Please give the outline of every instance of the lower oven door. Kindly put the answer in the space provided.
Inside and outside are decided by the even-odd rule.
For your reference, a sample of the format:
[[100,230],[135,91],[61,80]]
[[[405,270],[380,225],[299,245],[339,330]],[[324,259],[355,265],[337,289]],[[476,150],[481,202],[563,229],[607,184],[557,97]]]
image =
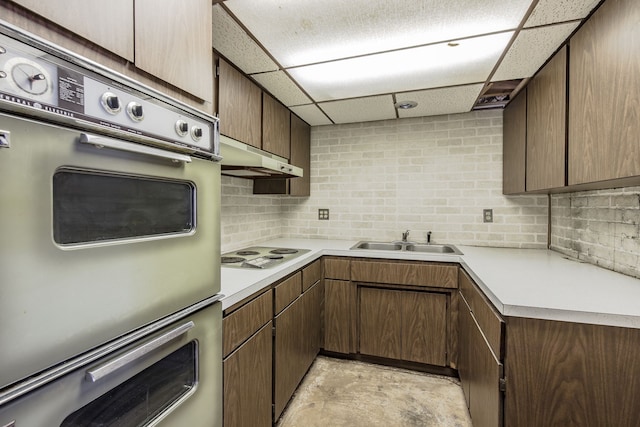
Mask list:
[[0,426],[30,427],[55,426],[65,427],[100,426],[136,427],[141,426],[172,426],[209,427],[222,425],[221,303],[218,302],[170,325],[113,354],[109,354],[97,361],[62,377],[0,408]]
[[218,293],[220,288],[219,257],[220,165],[214,162],[176,154],[126,141],[86,134],[80,131],[0,113],[0,130],[11,145],[0,150],[0,389],[119,336]]

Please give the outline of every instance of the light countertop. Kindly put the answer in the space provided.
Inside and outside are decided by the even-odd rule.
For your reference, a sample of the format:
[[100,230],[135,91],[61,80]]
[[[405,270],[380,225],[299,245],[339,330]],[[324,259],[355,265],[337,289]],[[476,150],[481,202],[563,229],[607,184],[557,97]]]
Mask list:
[[309,249],[308,253],[273,268],[261,270],[228,268],[222,267],[221,277],[222,281],[223,310],[237,303],[324,255],[445,262],[459,263],[475,281],[502,315],[627,327],[640,328],[640,280],[572,259],[556,252],[542,249],[521,249],[457,246],[464,255],[418,253],[403,251],[349,250],[358,242],[349,240],[291,239],[283,238],[260,243],[261,246]]

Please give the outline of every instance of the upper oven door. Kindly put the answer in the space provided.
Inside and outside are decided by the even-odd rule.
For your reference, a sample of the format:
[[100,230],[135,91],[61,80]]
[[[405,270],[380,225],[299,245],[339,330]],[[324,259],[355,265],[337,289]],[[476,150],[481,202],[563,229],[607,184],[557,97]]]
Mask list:
[[0,322],[0,388],[141,326],[202,300],[219,292],[219,210],[220,164],[106,137],[102,138],[31,120],[0,114],[0,131],[9,137],[10,147],[0,149]]

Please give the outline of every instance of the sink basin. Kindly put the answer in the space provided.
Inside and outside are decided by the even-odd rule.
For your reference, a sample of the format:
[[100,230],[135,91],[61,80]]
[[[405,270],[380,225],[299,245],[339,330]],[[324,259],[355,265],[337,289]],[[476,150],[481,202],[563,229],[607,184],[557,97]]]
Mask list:
[[421,244],[413,242],[381,242],[361,241],[349,249],[356,250],[356,249],[365,250],[401,251],[403,251],[422,253],[451,254],[456,254],[460,255],[463,253],[453,245],[435,244]]
[[407,245],[406,248],[407,251],[417,252],[424,253],[431,253],[454,254],[463,254],[455,246],[451,245],[429,244],[415,244],[411,245]]
[[372,242],[364,241],[360,242],[350,249],[357,249],[378,250],[382,250],[399,251],[403,249],[403,245],[399,243],[389,242]]

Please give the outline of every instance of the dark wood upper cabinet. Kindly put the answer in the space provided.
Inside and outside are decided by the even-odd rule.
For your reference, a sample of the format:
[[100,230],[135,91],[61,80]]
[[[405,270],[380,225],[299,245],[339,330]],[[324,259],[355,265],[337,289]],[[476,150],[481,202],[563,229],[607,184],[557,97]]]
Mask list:
[[283,105],[274,98],[266,93],[263,93],[263,100],[262,123],[262,149],[278,156],[288,159],[290,158],[290,111]]
[[234,139],[261,149],[261,134],[262,92],[259,87],[224,60],[220,58],[219,63],[218,110],[220,121],[220,133]]
[[527,89],[527,125],[526,148],[526,191],[548,190],[565,186],[566,130],[566,118],[567,56],[567,50],[564,46],[540,71],[530,82]]
[[290,163],[303,169],[303,177],[293,178],[289,180],[289,194],[293,196],[310,196],[310,126],[304,121],[294,114],[291,114],[291,142]]
[[570,40],[569,132],[568,179],[570,185],[640,176],[640,24],[640,3],[636,0],[607,0],[590,18]]
[[516,97],[511,100],[504,110],[503,125],[503,194],[507,195],[525,193],[526,147],[527,123],[527,90],[525,87]]

